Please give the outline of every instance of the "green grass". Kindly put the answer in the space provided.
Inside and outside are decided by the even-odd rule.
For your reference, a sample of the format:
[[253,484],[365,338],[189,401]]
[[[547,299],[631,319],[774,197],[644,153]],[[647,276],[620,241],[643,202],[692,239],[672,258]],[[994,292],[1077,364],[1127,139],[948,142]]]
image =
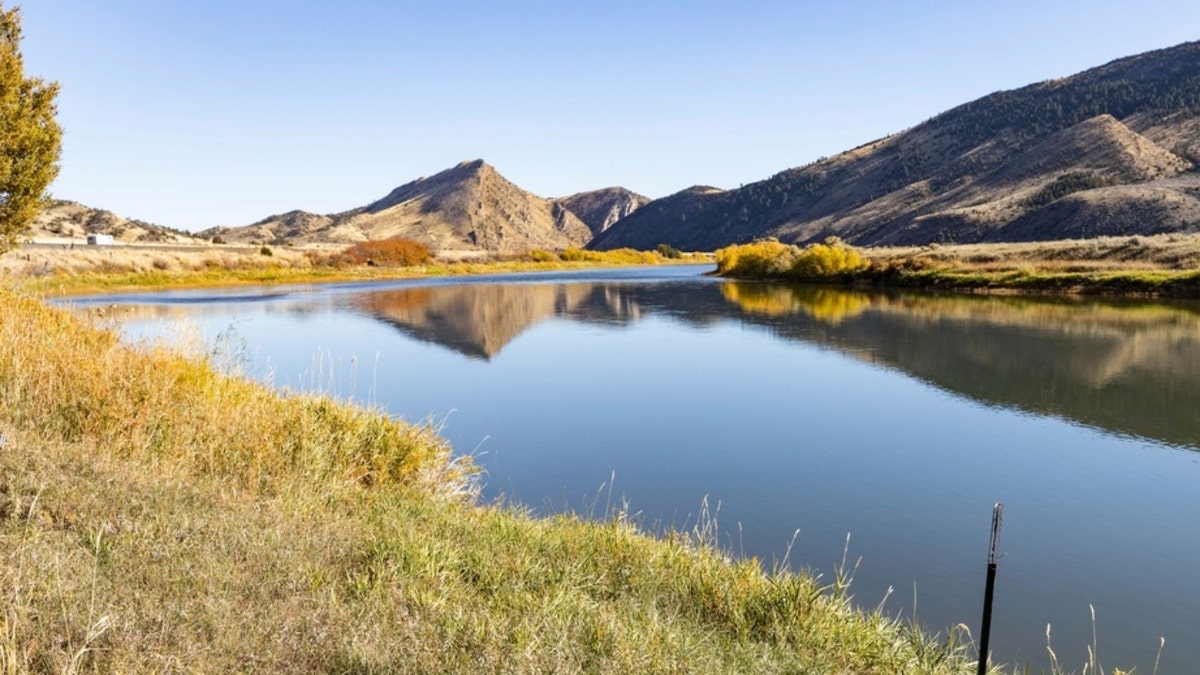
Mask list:
[[841,582],[786,572],[766,575],[757,561],[733,561],[712,546],[707,530],[650,538],[618,511],[601,523],[566,515],[541,520],[517,508],[476,505],[472,464],[452,458],[448,446],[428,428],[391,420],[386,415],[312,396],[286,395],[217,372],[204,362],[167,349],[126,347],[116,337],[28,297],[0,290],[0,431],[7,439],[0,456],[0,672],[620,672],[974,673],[965,645],[942,641],[879,614],[853,610]]

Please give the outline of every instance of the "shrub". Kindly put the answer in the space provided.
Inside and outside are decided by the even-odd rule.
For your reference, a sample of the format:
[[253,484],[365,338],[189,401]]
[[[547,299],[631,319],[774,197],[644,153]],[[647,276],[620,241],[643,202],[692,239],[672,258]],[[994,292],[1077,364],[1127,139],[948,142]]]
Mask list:
[[527,256],[534,262],[555,262],[560,260],[559,256],[553,252],[540,249],[532,249]]
[[682,257],[682,254],[680,250],[666,243],[658,244],[658,246],[656,250],[658,254],[664,258],[671,259],[678,259]]
[[592,259],[590,256],[591,252],[575,247],[571,247],[562,251],[559,255],[562,261],[572,262],[587,261]]
[[837,237],[830,237],[820,244],[812,244],[802,249],[773,240],[758,241],[750,244],[730,246],[716,251],[719,275],[742,278],[760,278],[787,277],[802,281],[844,281],[854,274],[867,269],[870,265],[855,248],[845,244]]
[[273,256],[273,252],[270,247],[264,245],[260,249],[259,253],[263,256]]
[[363,264],[375,266],[409,266],[425,264],[433,261],[432,251],[424,244],[413,240],[401,238],[362,242],[345,250],[340,257],[345,262],[351,264]]
[[856,273],[868,268],[869,264],[856,249],[843,243],[839,238],[831,237],[820,244],[811,244],[801,251],[792,264],[789,275],[799,280],[810,281],[820,281],[843,280]]
[[764,240],[748,244],[731,246],[720,249],[715,252],[718,267],[717,274],[745,278],[762,278],[785,275],[792,269],[793,263],[800,251],[796,246],[783,244],[774,240]]

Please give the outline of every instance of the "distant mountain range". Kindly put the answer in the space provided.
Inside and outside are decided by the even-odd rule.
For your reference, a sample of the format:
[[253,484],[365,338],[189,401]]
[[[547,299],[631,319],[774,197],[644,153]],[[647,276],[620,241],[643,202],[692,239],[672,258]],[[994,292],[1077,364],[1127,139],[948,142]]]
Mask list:
[[[333,215],[291,211],[245,226],[208,229],[195,237],[258,244],[348,243],[395,237],[418,239],[436,250],[524,251],[533,248],[560,249],[572,246],[653,248],[664,243],[686,250],[708,250],[765,236],[799,244],[835,236],[860,245],[1043,240],[1173,232],[1200,232],[1200,41],[1121,59],[1070,77],[991,94],[936,116],[911,129],[729,191],[700,185],[653,201],[617,186],[548,200],[517,187],[480,159],[405,184],[371,204]],[[35,223],[33,237],[92,231],[116,234],[121,240],[168,241],[191,239],[191,234],[124,218],[76,204],[61,201]]]

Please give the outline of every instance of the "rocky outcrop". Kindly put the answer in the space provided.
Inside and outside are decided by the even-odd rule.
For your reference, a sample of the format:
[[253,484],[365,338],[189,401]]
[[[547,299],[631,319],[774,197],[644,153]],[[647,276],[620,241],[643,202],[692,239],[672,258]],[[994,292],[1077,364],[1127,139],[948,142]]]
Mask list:
[[599,235],[608,229],[619,220],[628,216],[650,201],[650,199],[621,187],[612,187],[579,193],[555,199],[554,202],[561,205],[575,215],[587,225],[592,233],[593,237]]

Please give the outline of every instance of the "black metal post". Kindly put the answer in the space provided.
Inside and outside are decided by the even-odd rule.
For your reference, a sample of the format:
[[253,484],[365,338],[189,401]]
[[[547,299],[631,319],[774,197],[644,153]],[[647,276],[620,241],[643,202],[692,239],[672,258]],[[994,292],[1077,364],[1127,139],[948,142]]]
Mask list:
[[979,648],[978,665],[977,675],[986,675],[987,668],[991,620],[996,573],[998,565],[998,545],[1003,513],[1003,506],[1002,502],[996,502],[994,506],[992,520],[985,592]]

